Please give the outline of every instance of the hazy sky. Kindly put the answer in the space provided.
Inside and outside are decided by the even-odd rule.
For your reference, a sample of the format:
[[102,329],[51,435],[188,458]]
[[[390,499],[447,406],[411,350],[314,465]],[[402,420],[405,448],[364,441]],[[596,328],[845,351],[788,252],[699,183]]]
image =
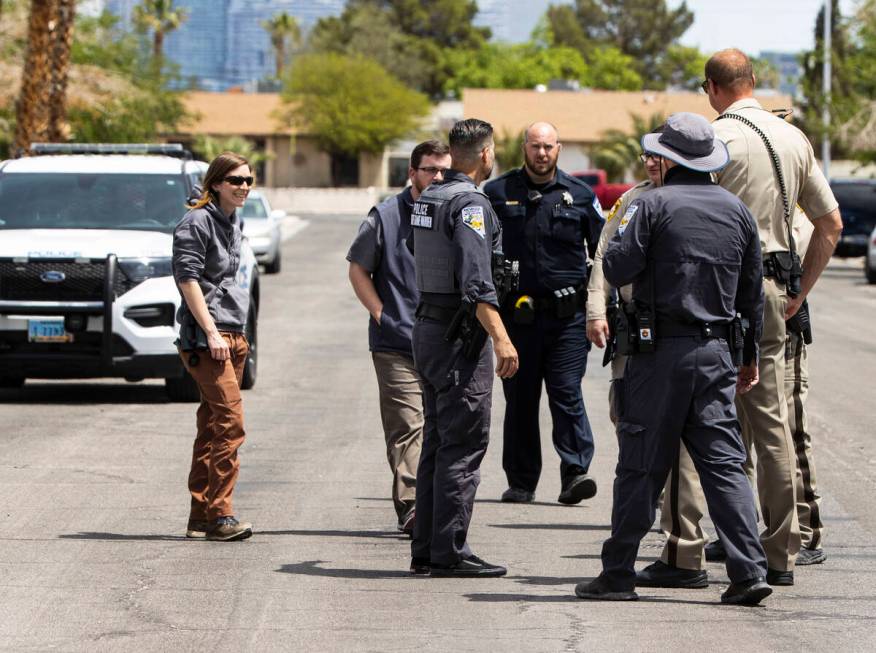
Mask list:
[[[751,54],[755,55],[764,50],[787,51],[794,52],[812,48],[814,23],[820,7],[824,5],[824,0],[687,0],[688,7],[694,12],[695,22],[682,39],[683,44],[699,46],[705,52],[731,47],[738,47]],[[514,7],[518,21],[509,27],[515,40],[522,41],[527,39],[535,23],[544,12],[549,4],[571,4],[572,0],[529,0]],[[840,0],[843,14],[850,15],[861,0]],[[669,5],[674,7],[681,4],[681,0],[667,0]]]
[[[794,52],[813,48],[814,41],[814,24],[819,10],[824,4],[824,0],[687,0],[687,4],[695,16],[695,22],[682,38],[684,44],[697,46],[706,52],[737,46],[751,55],[765,50],[786,51]],[[858,4],[855,0],[841,0],[840,5],[844,15],[850,15]],[[681,0],[668,0],[671,6],[681,5]]]

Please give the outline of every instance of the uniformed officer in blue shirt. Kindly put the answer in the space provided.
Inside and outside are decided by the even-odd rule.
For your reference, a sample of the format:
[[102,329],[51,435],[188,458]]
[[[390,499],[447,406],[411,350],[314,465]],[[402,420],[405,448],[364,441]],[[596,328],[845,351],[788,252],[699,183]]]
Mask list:
[[[487,198],[477,187],[491,172],[494,159],[493,128],[483,120],[469,119],[456,123],[449,133],[451,169],[423,192],[414,205],[411,218],[417,287],[421,294],[412,335],[414,362],[422,379],[425,422],[417,480],[411,572],[446,577],[484,577],[505,575],[505,567],[491,564],[473,554],[466,540],[480,474],[479,469],[489,438],[494,347],[496,358],[495,374],[501,378],[512,377],[518,367],[517,353],[503,326],[498,310],[498,299],[492,273],[493,254],[501,248],[499,225]],[[471,339],[479,346],[471,347],[454,335],[455,318],[462,314],[473,315],[491,339]]]
[[[671,115],[662,133],[643,136],[642,149],[660,157],[664,184],[635,200],[625,212],[602,260],[605,277],[615,288],[633,283],[633,351],[627,360],[618,428],[619,456],[614,487],[611,536],[602,547],[603,570],[598,578],[575,587],[578,598],[604,600],[636,600],[634,566],[640,541],[654,523],[657,500],[683,441],[697,468],[712,519],[727,548],[727,572],[732,584],[721,597],[723,603],[755,605],[773,591],[765,582],[766,560],[759,538],[753,492],[743,468],[746,458],[734,401],[736,393],[745,393],[758,382],[758,343],[762,329],[764,301],[760,242],[756,222],[742,201],[713,182],[709,174],[724,168],[730,160],[727,150],[705,118],[688,112]],[[746,334],[737,328],[737,315],[750,324]]]
[[596,482],[587,474],[594,452],[593,435],[580,389],[590,347],[586,334],[585,302],[588,277],[588,257],[595,252],[604,219],[597,197],[588,185],[556,168],[561,147],[555,127],[540,121],[527,128],[523,145],[525,164],[488,183],[484,189],[501,221],[505,256],[520,263],[519,294],[509,297],[502,309],[503,320],[521,359],[518,375],[503,382],[505,404],[503,464],[509,487],[501,497],[504,502],[524,503],[533,501],[542,466],[539,424],[539,404],[543,382],[546,388],[553,424],[553,442],[560,459],[561,492],[558,501],[573,505],[596,494]]

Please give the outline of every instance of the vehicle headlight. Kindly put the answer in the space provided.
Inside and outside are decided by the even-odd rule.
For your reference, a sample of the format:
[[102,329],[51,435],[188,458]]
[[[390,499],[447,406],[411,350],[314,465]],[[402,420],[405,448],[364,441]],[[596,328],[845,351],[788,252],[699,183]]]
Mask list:
[[143,282],[147,279],[159,277],[172,276],[172,271],[171,258],[167,257],[156,258],[134,258],[118,259],[118,266],[127,278],[132,282],[136,284]]

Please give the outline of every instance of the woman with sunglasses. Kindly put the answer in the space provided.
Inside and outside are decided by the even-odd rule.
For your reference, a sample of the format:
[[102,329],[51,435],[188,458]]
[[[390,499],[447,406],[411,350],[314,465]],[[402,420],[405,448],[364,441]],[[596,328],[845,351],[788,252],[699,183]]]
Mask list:
[[173,242],[173,274],[183,299],[177,317],[181,326],[178,344],[184,366],[199,386],[201,401],[197,414],[197,430],[188,482],[192,499],[186,537],[222,541],[242,540],[252,536],[252,525],[236,520],[232,506],[232,495],[239,468],[237,452],[245,437],[240,384],[249,347],[244,334],[249,304],[248,291],[237,283],[242,235],[237,210],[243,206],[254,181],[247,159],[226,151],[212,161],[205,175],[202,193],[176,227]]

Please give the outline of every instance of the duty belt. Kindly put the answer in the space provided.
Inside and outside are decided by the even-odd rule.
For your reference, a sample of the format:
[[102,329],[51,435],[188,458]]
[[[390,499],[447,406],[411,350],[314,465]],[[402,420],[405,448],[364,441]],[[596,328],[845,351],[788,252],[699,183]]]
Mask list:
[[415,313],[416,317],[423,317],[444,323],[450,323],[453,319],[459,308],[451,308],[429,303],[421,302],[418,306]]
[[[557,306],[558,300],[553,294],[536,296],[525,293],[518,293],[520,294],[511,295],[506,302],[507,306],[513,307],[520,297],[528,296],[532,298],[535,310],[540,311],[553,309]],[[588,295],[586,285],[582,284],[574,288],[578,307],[582,309],[585,307]]]
[[789,252],[781,251],[783,252],[772,252],[765,255],[763,259],[763,276],[766,278],[774,278],[782,280],[783,282],[787,274],[781,267],[776,255],[789,255]]
[[731,324],[727,323],[701,323],[687,324],[665,319],[658,319],[656,324],[655,331],[657,338],[692,337],[715,338],[721,338],[729,340],[731,332]]

